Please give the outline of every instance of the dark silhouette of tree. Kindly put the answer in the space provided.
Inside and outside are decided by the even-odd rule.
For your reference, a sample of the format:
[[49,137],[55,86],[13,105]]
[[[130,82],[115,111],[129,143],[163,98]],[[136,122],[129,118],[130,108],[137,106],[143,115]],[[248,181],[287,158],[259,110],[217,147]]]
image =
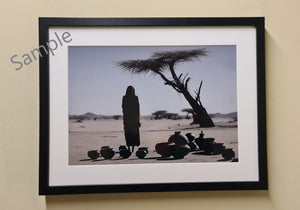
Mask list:
[[165,110],[161,110],[157,111],[151,114],[154,116],[154,119],[161,119],[163,115],[167,113],[167,111]]
[[123,116],[121,115],[115,115],[114,114],[113,119],[118,120]]
[[[183,95],[193,109],[193,120],[192,124],[200,124],[200,127],[213,127],[214,124],[200,100],[200,93],[202,85],[202,80],[200,83],[199,87],[195,92],[194,98],[190,93],[188,89],[188,84],[191,78],[188,77],[188,73],[183,76],[183,73],[177,75],[175,71],[175,66],[180,63],[194,60],[203,56],[207,56],[207,51],[204,49],[196,49],[194,50],[166,51],[160,51],[154,52],[152,56],[148,59],[142,60],[130,60],[119,62],[118,65],[123,69],[135,74],[144,73],[151,73],[158,74],[163,80],[165,84],[170,86],[174,89],[179,93],[183,94]],[[172,78],[170,79],[166,76],[165,72],[170,72]]]

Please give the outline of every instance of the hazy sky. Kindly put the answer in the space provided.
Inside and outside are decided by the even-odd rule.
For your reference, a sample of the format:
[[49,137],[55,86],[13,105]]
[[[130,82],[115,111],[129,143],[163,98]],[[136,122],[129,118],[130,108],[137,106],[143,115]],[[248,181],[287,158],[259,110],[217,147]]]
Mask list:
[[167,110],[168,112],[184,114],[180,111],[184,108],[190,108],[184,97],[169,86],[165,86],[160,76],[152,74],[141,74],[135,75],[125,71],[118,67],[116,63],[120,61],[131,59],[146,59],[150,57],[153,52],[160,50],[187,50],[201,48],[206,48],[209,52],[209,56],[201,58],[192,62],[187,62],[177,65],[175,69],[178,75],[181,73],[188,73],[191,78],[189,85],[189,91],[193,96],[202,79],[201,99],[203,106],[207,109],[208,113],[227,113],[237,111],[236,68],[236,46],[204,46],[184,47],[180,46],[168,47],[110,47],[81,47],[71,46],[69,49],[69,114],[83,114],[87,112],[92,112],[96,114],[113,115],[122,113],[121,105],[123,96],[128,85],[134,86],[140,103],[141,115],[149,115],[158,110]]

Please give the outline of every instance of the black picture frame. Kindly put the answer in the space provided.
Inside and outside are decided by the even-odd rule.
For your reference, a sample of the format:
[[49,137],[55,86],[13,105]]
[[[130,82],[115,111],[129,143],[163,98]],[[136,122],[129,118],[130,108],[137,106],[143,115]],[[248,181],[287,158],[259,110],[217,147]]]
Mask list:
[[49,165],[50,133],[49,129],[50,125],[50,106],[49,55],[40,57],[39,69],[40,89],[40,115],[39,119],[40,123],[39,167],[39,195],[46,195],[71,194],[99,193],[134,192],[181,191],[223,190],[268,190],[267,165],[266,130],[266,113],[265,90],[265,42],[264,17],[239,17],[225,18],[221,17],[211,18],[49,18],[43,17],[39,19],[39,46],[47,46],[46,44],[49,40],[49,27],[63,27],[67,28],[82,27],[91,28],[95,27],[110,28],[116,27],[121,28],[134,27],[141,28],[158,27],[162,28],[175,27],[185,28],[186,27],[249,27],[254,27],[256,31],[256,73],[257,85],[256,89],[257,97],[257,120],[258,170],[258,181],[229,181],[207,182],[162,183],[117,184],[87,185],[66,185],[50,186],[49,181],[50,166]]

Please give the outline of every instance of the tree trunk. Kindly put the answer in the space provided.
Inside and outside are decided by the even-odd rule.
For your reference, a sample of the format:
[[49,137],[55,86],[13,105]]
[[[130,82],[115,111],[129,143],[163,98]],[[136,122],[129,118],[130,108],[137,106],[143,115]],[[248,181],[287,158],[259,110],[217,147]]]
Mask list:
[[205,108],[194,99],[186,89],[185,88],[182,92],[184,96],[189,103],[193,109],[194,113],[193,114],[193,120],[192,124],[199,124],[201,128],[202,127],[213,127],[215,126],[211,118],[208,114]]
[[176,84],[178,89],[180,89],[182,93],[193,109],[194,113],[193,114],[193,120],[192,124],[199,124],[201,128],[202,127],[213,127],[215,126],[212,120],[208,114],[206,110],[202,105],[201,103],[198,103],[198,101],[190,95],[189,91],[187,90],[187,86],[184,85],[177,76],[174,69],[174,63],[171,63],[169,67],[170,69],[171,74]]
[[203,106],[199,106],[199,109],[198,110],[194,110],[195,112],[193,116],[193,120],[192,124],[200,124],[200,127],[213,127],[215,126],[212,120],[208,114],[206,110]]

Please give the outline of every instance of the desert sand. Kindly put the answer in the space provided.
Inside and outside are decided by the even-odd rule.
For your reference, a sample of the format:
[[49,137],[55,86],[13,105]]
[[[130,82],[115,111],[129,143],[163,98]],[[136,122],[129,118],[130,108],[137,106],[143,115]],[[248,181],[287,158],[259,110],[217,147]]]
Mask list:
[[99,150],[103,146],[109,146],[118,151],[119,145],[126,145],[123,129],[123,124],[122,120],[107,119],[91,120],[84,120],[81,122],[76,122],[76,120],[69,120],[69,165],[87,165],[110,164],[131,164],[164,163],[168,163],[172,162],[176,163],[185,162],[210,162],[225,161],[221,155],[204,155],[202,151],[197,150],[190,153],[182,159],[162,158],[155,150],[155,145],[160,142],[167,142],[169,137],[174,134],[175,131],[180,131],[183,136],[187,133],[191,133],[197,138],[202,129],[205,135],[204,137],[210,137],[215,138],[215,142],[224,143],[225,148],[233,148],[238,159],[238,147],[237,126],[237,122],[232,122],[230,118],[214,118],[213,120],[216,126],[211,128],[199,128],[199,125],[190,125],[191,121],[186,119],[174,120],[163,119],[159,120],[141,119],[140,135],[141,143],[140,147],[148,147],[149,152],[144,159],[138,159],[134,152],[128,159],[124,159],[117,154],[110,160],[105,160],[102,156],[95,160],[90,159],[87,155],[88,150]]

